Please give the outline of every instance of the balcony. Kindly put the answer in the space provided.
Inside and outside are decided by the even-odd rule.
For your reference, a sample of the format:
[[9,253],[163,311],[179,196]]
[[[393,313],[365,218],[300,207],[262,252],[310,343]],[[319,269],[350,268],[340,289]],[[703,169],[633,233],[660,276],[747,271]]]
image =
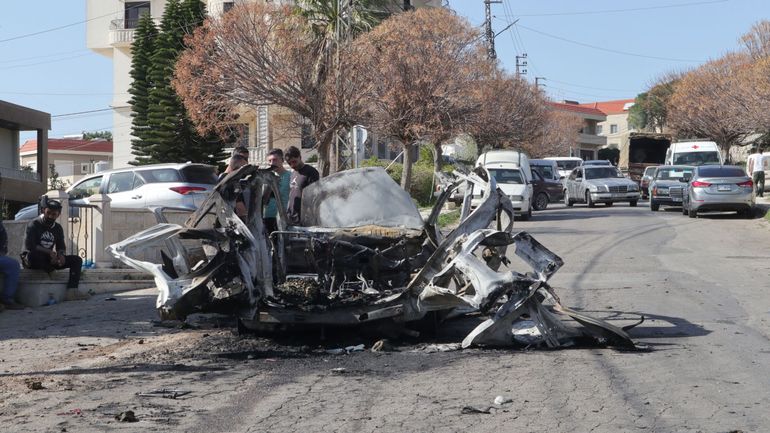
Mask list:
[[[135,31],[139,23],[139,18],[135,19],[115,19],[110,22],[109,31],[109,44],[115,47],[128,47],[133,43]],[[159,24],[159,20],[155,19],[154,20],[157,26]]]
[[0,167],[0,178],[7,178],[19,180],[23,181],[27,181],[40,182],[40,176],[38,172],[5,167]]
[[607,137],[603,136],[599,136],[594,134],[579,133],[578,142],[583,146],[602,147],[607,145]]

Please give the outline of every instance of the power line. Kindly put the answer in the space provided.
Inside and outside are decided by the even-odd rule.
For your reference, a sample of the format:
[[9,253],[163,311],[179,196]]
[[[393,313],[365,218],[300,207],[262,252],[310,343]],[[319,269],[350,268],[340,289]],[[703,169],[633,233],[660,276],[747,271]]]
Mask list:
[[43,58],[48,58],[55,57],[77,53],[89,52],[89,50],[78,49],[80,50],[66,51],[68,52],[53,53],[45,55],[41,55],[23,58],[12,59],[8,60],[0,60],[0,64],[4,64],[20,62],[31,60],[35,60]]
[[662,9],[666,9],[711,4],[730,2],[730,0],[709,0],[707,1],[701,1],[667,5],[632,8],[588,11],[568,12],[550,13],[530,14],[519,14],[518,17],[536,17],[559,16],[582,15],[590,15],[612,13],[616,13],[642,11]]
[[645,58],[659,60],[683,62],[696,63],[702,63],[703,60],[684,59],[664,57],[645,55],[644,54],[632,53],[598,46],[580,42],[547,33],[519,24],[516,25],[516,26],[535,33],[551,38],[577,45],[615,54],[624,55],[634,57]]
[[590,89],[595,90],[609,91],[614,92],[614,91],[621,92],[629,92],[636,93],[639,91],[637,90],[620,89],[596,87],[581,85],[573,83],[561,81],[553,79],[549,79],[549,81],[563,84],[575,87]]
[[78,112],[58,114],[56,115],[52,115],[51,118],[56,118],[73,116],[83,114],[88,114],[102,112],[111,111],[115,109],[124,108],[129,108],[129,106],[123,106],[121,107],[114,107],[99,109],[90,110]]
[[95,20],[103,18],[117,14],[136,8],[143,6],[143,3],[137,3],[136,5],[125,8],[121,10],[106,14],[88,19],[75,22],[55,27],[34,32],[20,35],[4,39],[0,39],[0,43],[8,42],[26,38],[60,30],[67,28],[72,27],[89,22]]
[[0,94],[16,95],[29,96],[109,96],[124,95],[128,95],[129,93],[93,92],[54,92],[50,93],[42,92],[22,92],[6,91],[0,90]]
[[9,66],[1,68],[0,70],[8,70],[21,68],[41,65],[60,62],[82,57],[92,55],[92,53],[85,53],[82,54],[71,56],[66,57],[55,60],[40,62],[30,63],[26,64]]

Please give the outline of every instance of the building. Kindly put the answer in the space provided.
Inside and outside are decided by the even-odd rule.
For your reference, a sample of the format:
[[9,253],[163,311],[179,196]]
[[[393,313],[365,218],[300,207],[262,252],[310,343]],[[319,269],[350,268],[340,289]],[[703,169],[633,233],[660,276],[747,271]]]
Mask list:
[[549,104],[552,109],[572,114],[582,119],[582,128],[577,132],[576,149],[571,150],[570,155],[558,155],[561,156],[577,156],[585,160],[597,159],[599,150],[607,146],[607,137],[598,134],[598,125],[607,120],[607,116],[603,112],[596,108],[588,107],[581,105],[573,101],[565,101],[563,102],[550,102]]
[[[111,168],[113,149],[112,141],[101,139],[92,140],[59,138],[50,138],[48,142],[48,164],[53,164],[59,180],[67,186],[71,185],[85,176],[92,173],[106,169]],[[19,150],[20,164],[23,167],[27,166],[37,170],[38,151],[37,140],[33,139],[26,141]]]
[[597,109],[607,116],[606,120],[597,124],[597,134],[602,136],[607,137],[607,148],[612,149],[618,149],[628,135],[628,133],[633,131],[628,122],[629,109],[634,105],[634,99],[620,99],[622,100],[605,101],[579,104],[584,107]]
[[[114,151],[113,166],[117,168],[126,166],[134,158],[131,152],[131,113],[128,90],[131,82],[129,74],[131,67],[131,45],[134,39],[134,32],[142,15],[149,14],[159,23],[164,11],[166,0],[133,1],[127,0],[86,0],[86,28],[87,48],[112,59],[113,63],[113,130]],[[294,123],[286,120],[293,115],[280,107],[270,106],[262,106],[256,112],[244,114],[241,118],[244,124],[241,144],[250,148],[250,155],[254,162],[263,162],[267,151],[275,147],[285,148],[291,145],[302,144],[302,148],[312,148],[313,144],[309,139],[309,129],[285,126]],[[220,14],[229,10],[234,4],[234,0],[204,0],[210,14]],[[441,6],[441,0],[393,0],[398,8],[430,6]],[[291,0],[278,0],[283,3]],[[257,0],[237,0],[241,1],[259,1]]]
[[[51,118],[50,114],[17,105],[0,100],[0,200],[3,206],[0,211],[5,213],[1,218],[7,218],[24,205],[38,201],[39,197],[47,191],[47,152],[48,140],[47,135],[51,125]],[[31,131],[36,133],[36,153],[35,161],[36,169],[23,169],[20,165],[19,152],[20,132]]]

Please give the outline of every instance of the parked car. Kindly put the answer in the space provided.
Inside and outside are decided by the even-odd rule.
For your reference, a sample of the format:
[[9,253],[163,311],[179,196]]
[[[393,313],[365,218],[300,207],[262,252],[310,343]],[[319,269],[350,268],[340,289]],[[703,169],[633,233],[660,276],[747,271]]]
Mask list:
[[[88,197],[97,193],[107,194],[111,200],[111,207],[126,209],[146,208],[152,206],[162,206],[195,209],[203,202],[217,182],[215,167],[203,164],[180,163],[176,164],[161,164],[131,167],[109,170],[87,176],[66,190],[70,197],[70,204],[76,206],[88,203]],[[39,213],[38,204],[22,208],[15,216],[15,220],[25,220],[35,218]]]
[[582,165],[605,166],[612,166],[612,163],[608,160],[585,160]]
[[658,211],[661,206],[682,206],[684,188],[681,179],[692,175],[694,167],[690,166],[680,166],[662,165],[664,166],[653,167],[655,170],[649,185],[650,203],[649,201],[651,211]]
[[650,166],[646,167],[641,178],[640,183],[640,191],[643,198],[648,198],[649,194],[649,185],[657,167],[658,166]]
[[[532,204],[533,186],[527,179],[526,173],[524,169],[513,163],[498,162],[496,163],[488,163],[483,166],[488,172],[490,177],[495,179],[497,186],[510,200],[516,215],[520,216],[521,220],[527,220],[531,218],[532,214]],[[474,208],[481,204],[484,199],[482,191],[478,191],[474,189],[473,197],[471,206]]]
[[561,181],[561,177],[559,173],[559,168],[557,162],[553,160],[541,159],[533,159],[529,161],[532,171],[538,171],[543,178],[557,181]]
[[549,203],[561,201],[563,197],[563,185],[560,181],[550,178],[546,178],[542,176],[539,170],[533,169],[532,173],[533,177],[532,184],[533,188],[532,205],[533,210],[545,210]]
[[565,181],[564,198],[566,206],[571,206],[577,202],[584,202],[590,207],[594,207],[596,203],[603,203],[608,206],[616,202],[628,202],[630,206],[635,207],[640,197],[639,186],[633,181],[623,176],[618,168],[611,166],[581,166],[574,169]]
[[583,161],[580,157],[547,157],[546,160],[551,160],[556,161],[558,168],[559,174],[561,178],[565,178],[570,175],[573,169],[581,165]]
[[724,160],[717,144],[712,141],[688,141],[672,143],[666,153],[665,158],[665,164],[670,165],[689,165],[693,166],[700,165],[720,165],[724,163]]
[[683,214],[688,214],[690,218],[696,218],[701,212],[720,211],[736,211],[738,215],[747,218],[753,217],[753,213],[755,201],[752,179],[748,176],[742,167],[736,166],[702,165],[694,168],[691,176],[684,176],[682,180],[686,186],[687,190],[683,197]]

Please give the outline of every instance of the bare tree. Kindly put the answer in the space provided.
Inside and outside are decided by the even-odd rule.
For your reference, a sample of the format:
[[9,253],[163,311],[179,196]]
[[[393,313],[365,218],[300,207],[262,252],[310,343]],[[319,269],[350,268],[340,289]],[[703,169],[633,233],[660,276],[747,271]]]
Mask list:
[[770,21],[766,20],[762,20],[754,24],[750,30],[750,31],[741,37],[741,41],[748,52],[752,59],[757,60],[764,58],[770,57]]
[[355,70],[356,80],[369,83],[369,125],[382,134],[401,143],[404,150],[404,169],[401,181],[405,190],[411,184],[412,147],[420,143],[432,143],[435,147],[434,160],[438,168],[442,159],[441,144],[467,127],[480,109],[480,98],[473,95],[480,82],[488,77],[495,66],[486,59],[479,34],[468,22],[445,8],[426,8],[394,15],[354,41],[353,47],[362,61]]
[[312,125],[319,157],[319,171],[325,176],[329,171],[329,148],[338,129],[356,123],[351,113],[361,112],[362,89],[354,88],[351,80],[337,80],[333,71],[337,57],[333,55],[327,32],[319,32],[317,17],[296,13],[294,8],[267,3],[247,3],[237,5],[229,12],[218,18],[212,18],[187,41],[189,49],[183,53],[178,62],[174,84],[188,111],[200,130],[218,130],[227,134],[243,110],[255,110],[259,105],[276,104],[293,111]]
[[530,146],[529,156],[535,158],[542,158],[552,156],[568,156],[571,149],[577,149],[578,145],[579,132],[583,125],[583,119],[578,115],[571,113],[554,109],[548,109],[545,114],[543,128],[543,132],[540,144],[534,143]]
[[746,144],[743,140],[753,132],[745,120],[745,114],[747,110],[747,101],[741,99],[739,88],[739,72],[749,66],[749,57],[742,54],[729,54],[721,58],[707,63],[685,75],[680,82],[671,98],[667,123],[678,138],[704,138],[714,140],[729,159],[730,147]]
[[545,124],[547,116],[547,110],[545,100],[540,92],[532,85],[520,78],[511,76],[501,71],[495,71],[492,77],[482,82],[477,85],[480,110],[473,119],[469,132],[475,139],[479,146],[497,149],[514,148],[531,154],[537,150],[543,143],[542,137],[545,131]]

